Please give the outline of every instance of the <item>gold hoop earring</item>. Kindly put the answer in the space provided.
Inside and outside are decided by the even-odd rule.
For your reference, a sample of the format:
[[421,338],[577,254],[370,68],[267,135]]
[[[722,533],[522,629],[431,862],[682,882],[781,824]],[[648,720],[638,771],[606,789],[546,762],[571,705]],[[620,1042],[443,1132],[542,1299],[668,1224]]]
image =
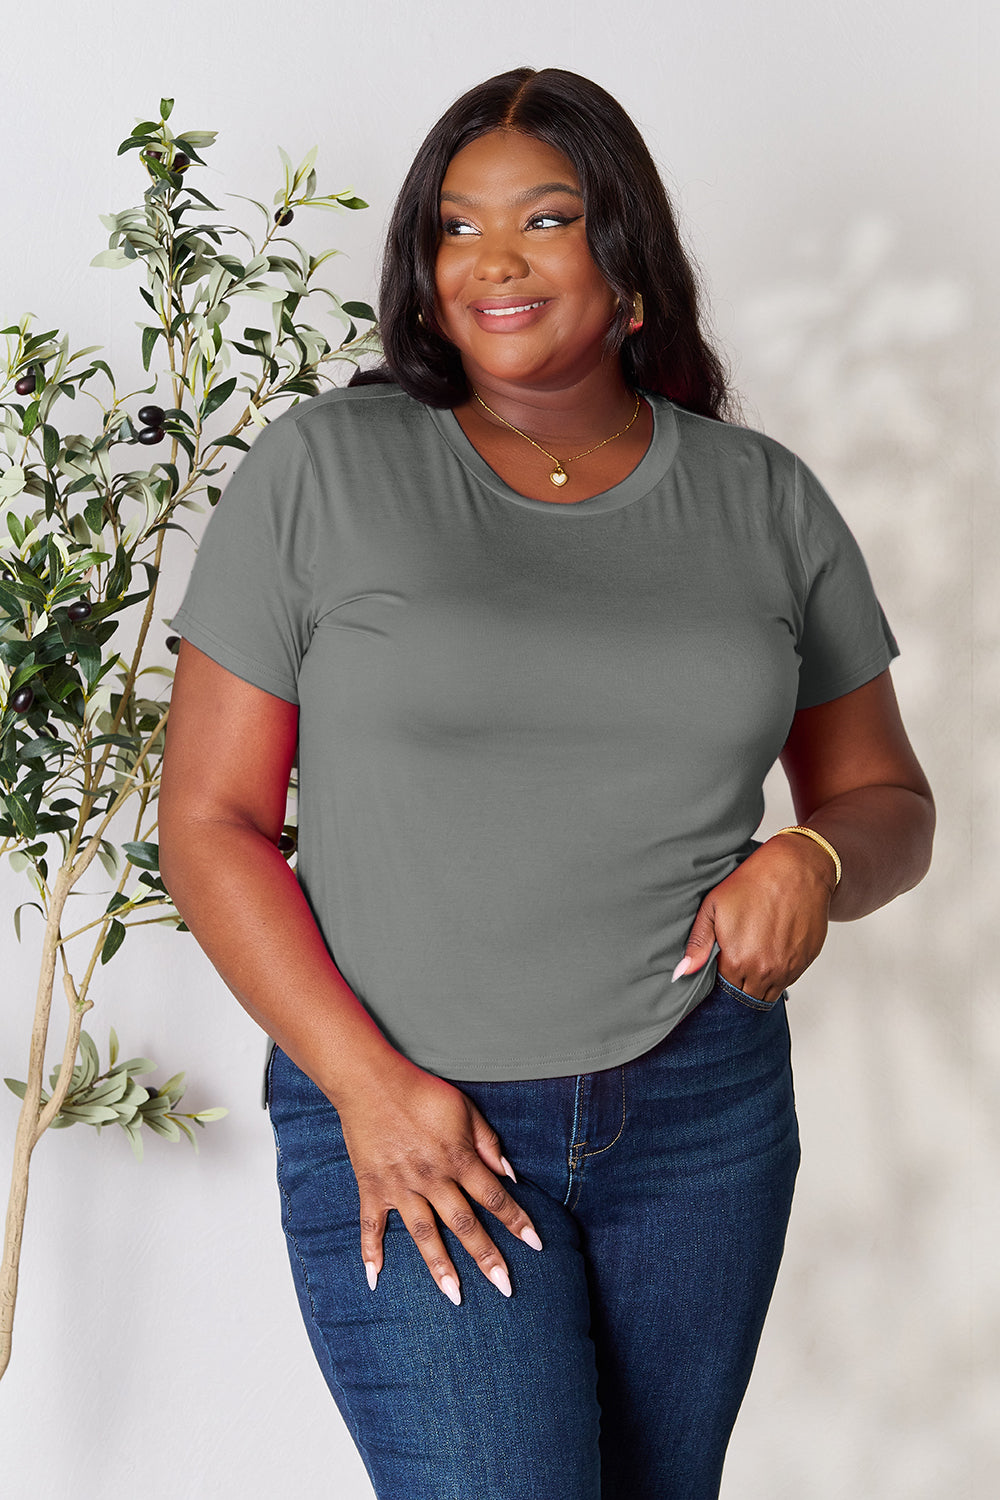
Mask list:
[[636,292],[633,298],[632,311],[627,331],[628,336],[635,334],[642,328],[644,320],[644,312],[643,301],[641,293]]

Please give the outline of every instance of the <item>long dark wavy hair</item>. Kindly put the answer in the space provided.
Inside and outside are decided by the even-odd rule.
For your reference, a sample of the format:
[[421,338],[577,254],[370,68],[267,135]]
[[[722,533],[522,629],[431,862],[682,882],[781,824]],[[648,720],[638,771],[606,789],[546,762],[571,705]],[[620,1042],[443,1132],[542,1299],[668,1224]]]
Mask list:
[[[400,191],[389,226],[381,271],[378,318],[385,363],[377,369],[355,371],[351,385],[391,380],[425,405],[452,408],[468,398],[470,389],[457,348],[440,334],[435,319],[435,265],[440,235],[439,191],[449,162],[462,148],[483,135],[503,129],[524,133],[559,150],[574,164],[582,188],[588,244],[596,266],[621,301],[608,335],[608,348],[618,350],[627,383],[664,396],[691,411],[724,421],[738,416],[720,356],[703,330],[699,284],[692,265],[680,242],[676,219],[654,163],[640,133],[620,104],[596,83],[566,70],[522,68],[495,76],[464,93],[435,124],[420,147]],[[640,331],[629,336],[628,325],[635,292],[642,294],[645,320]]]

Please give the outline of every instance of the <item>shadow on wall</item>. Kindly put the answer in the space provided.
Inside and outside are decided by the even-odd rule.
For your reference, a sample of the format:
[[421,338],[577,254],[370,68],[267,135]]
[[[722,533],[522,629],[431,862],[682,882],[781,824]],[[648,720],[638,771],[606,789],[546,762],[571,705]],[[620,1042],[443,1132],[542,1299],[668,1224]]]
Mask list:
[[[984,713],[974,731],[973,704],[997,630],[998,587],[974,587],[984,554],[996,541],[995,505],[975,504],[995,492],[995,464],[983,439],[983,405],[1000,410],[1000,383],[984,393],[984,321],[967,278],[910,269],[905,239],[889,218],[862,217],[836,237],[805,236],[793,246],[776,279],[736,304],[734,332],[747,422],[786,443],[815,470],[859,539],[903,654],[895,673],[908,729],[931,779],[940,810],[933,870],[919,889],[860,924],[831,931],[830,949],[790,1003],[805,1150],[793,1226],[770,1334],[769,1390],[751,1387],[751,1402],[792,1399],[803,1438],[772,1477],[773,1495],[809,1492],[813,1500],[864,1492],[890,1500],[938,1500],[972,1479],[968,1466],[995,1444],[985,1417],[986,1378],[970,1393],[972,1138],[997,1157],[1000,1127],[992,1104],[1000,1056],[1000,1013],[995,1005],[974,1007],[975,988],[990,982],[973,960],[995,924],[989,899],[976,904],[975,890],[995,891],[1000,881],[1000,838],[974,850],[973,829],[997,820],[993,789],[977,798],[971,782],[977,735],[981,765],[996,765],[996,719]],[[744,1418],[738,1447],[743,1480],[765,1482],[766,1460]],[[976,1322],[988,1351],[1000,1320],[1000,1288],[976,1296]]]

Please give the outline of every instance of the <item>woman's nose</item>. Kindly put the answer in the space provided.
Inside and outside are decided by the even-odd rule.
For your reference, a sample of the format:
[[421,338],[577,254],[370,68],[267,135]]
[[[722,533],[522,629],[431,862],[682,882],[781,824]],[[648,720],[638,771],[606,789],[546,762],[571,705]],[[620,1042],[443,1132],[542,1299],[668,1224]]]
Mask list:
[[503,236],[483,236],[479,243],[475,269],[477,279],[494,283],[523,278],[529,274],[529,265],[523,253]]

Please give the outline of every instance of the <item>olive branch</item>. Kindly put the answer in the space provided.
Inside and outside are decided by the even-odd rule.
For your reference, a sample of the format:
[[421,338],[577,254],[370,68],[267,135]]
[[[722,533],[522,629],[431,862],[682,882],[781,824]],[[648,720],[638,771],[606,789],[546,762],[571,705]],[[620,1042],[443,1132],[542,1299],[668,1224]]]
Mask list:
[[[267,425],[269,403],[318,394],[330,364],[377,350],[373,310],[311,282],[335,249],[316,255],[279,233],[303,206],[339,212],[368,206],[350,190],[317,197],[314,146],[297,169],[279,147],[285,177],[272,209],[249,197],[267,225],[260,244],[244,230],[207,219],[222,212],[186,180],[216,132],[169,130],[173,99],[163,99],[158,120],[139,121],[117,152],[137,151],[148,178],[141,205],[102,218],[110,243],[90,264],[145,271],[139,291],[153,318],[140,325],[143,370],[158,350],[166,356],[167,406],[148,401],[131,412],[133,398],[155,396],[158,382],[122,395],[96,346],[74,352],[56,330],[32,334],[33,313],[3,331],[7,357],[0,362],[0,853],[29,880],[35,894],[12,913],[18,942],[26,908],[42,916],[39,970],[26,1080],[5,1080],[20,1100],[0,1283],[0,1377],[9,1363],[31,1155],[45,1131],[78,1123],[120,1125],[141,1158],[143,1126],[168,1140],[196,1139],[196,1129],[227,1113],[219,1107],[182,1115],[183,1073],[157,1086],[137,1082],[157,1066],[146,1057],[119,1061],[117,1035],[111,1030],[108,1067],[102,1069],[94,1040],[82,1028],[96,971],[111,960],[132,928],[158,922],[186,931],[159,874],[156,808],[172,669],[145,660],[168,533],[186,531],[177,512],[217,504],[229,450],[248,451],[244,433]],[[42,1087],[57,969],[69,1008],[61,1058]],[[269,303],[271,327],[244,327],[241,340],[226,338],[222,327],[241,296]],[[55,408],[81,395],[95,402],[96,434],[61,431]],[[319,292],[341,325],[336,345],[297,316],[303,298]],[[115,449],[153,448],[165,443],[169,455],[146,466],[114,470]],[[109,898],[80,887],[96,859],[114,886]],[[89,917],[66,931],[70,897],[89,907]],[[135,630],[132,643],[118,652],[109,645],[122,623]],[[247,241],[249,258],[223,251],[224,236]],[[287,823],[280,844],[287,858],[295,851],[295,824]],[[102,376],[111,392],[103,401],[88,386]],[[234,352],[251,364],[232,374]]]

